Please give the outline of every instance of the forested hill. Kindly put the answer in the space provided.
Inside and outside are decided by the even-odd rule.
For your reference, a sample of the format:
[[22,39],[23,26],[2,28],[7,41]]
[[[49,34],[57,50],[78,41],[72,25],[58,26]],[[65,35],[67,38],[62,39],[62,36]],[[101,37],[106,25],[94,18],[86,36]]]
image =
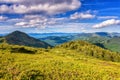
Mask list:
[[79,41],[81,40],[77,41],[74,41],[68,42],[58,46],[55,47],[58,48],[63,48],[77,51],[78,53],[87,55],[97,58],[104,60],[115,61],[120,62],[120,54],[115,52],[112,52],[108,50],[106,50],[97,46],[84,41]]
[[20,45],[34,47],[36,47],[47,48],[52,46],[46,43],[47,42],[41,41],[39,40],[29,36],[25,33],[20,31],[15,31],[7,35],[1,39],[1,42],[5,42],[9,44],[16,45]]

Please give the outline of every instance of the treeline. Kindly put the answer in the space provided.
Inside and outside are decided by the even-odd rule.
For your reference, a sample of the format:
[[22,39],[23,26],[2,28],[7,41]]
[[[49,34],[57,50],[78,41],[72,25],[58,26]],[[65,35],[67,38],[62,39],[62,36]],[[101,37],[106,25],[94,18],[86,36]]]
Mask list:
[[115,52],[112,52],[108,50],[106,50],[102,48],[98,47],[95,45],[93,45],[87,42],[83,41],[79,41],[81,40],[77,41],[73,41],[57,46],[55,47],[58,48],[63,48],[75,50],[79,53],[91,56],[97,58],[104,60],[116,62],[120,62],[120,54]]

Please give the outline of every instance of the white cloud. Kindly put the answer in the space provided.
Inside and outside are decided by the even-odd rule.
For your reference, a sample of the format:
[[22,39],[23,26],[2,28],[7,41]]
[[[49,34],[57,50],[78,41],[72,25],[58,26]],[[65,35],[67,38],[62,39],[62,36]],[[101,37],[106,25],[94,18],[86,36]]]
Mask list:
[[14,25],[16,26],[23,27],[41,27],[41,28],[46,25],[43,25],[46,23],[38,18],[37,19],[33,19],[26,21],[28,20],[25,21],[24,19],[24,22],[18,22]]
[[24,26],[28,24],[27,22],[20,22],[15,24],[17,26]]
[[1,3],[15,3],[22,2],[24,0],[0,0]]
[[92,27],[94,28],[100,28],[107,27],[112,25],[116,25],[120,24],[120,20],[111,19],[109,20],[104,21],[101,23],[97,24]]
[[4,21],[4,20],[8,19],[8,18],[4,16],[0,16],[0,21]]
[[[60,25],[50,26],[48,26],[49,30],[47,31],[47,28],[46,31],[49,32],[50,31],[53,32],[51,31],[57,32],[61,32],[72,33],[76,33],[87,32],[87,33],[91,30],[91,26],[95,24],[91,23],[76,23],[73,22],[69,23],[64,23]],[[42,33],[42,30],[41,31]]]
[[73,14],[70,16],[70,19],[91,19],[95,17],[96,16],[89,13],[79,13],[77,12]]
[[42,16],[38,15],[26,15],[25,14],[24,19],[29,19],[40,18]]
[[79,0],[56,0],[58,1],[52,0],[53,1],[45,0],[46,1],[40,0],[29,0],[31,1],[23,0],[0,0],[0,2],[3,2],[12,3],[14,4],[10,6],[6,5],[1,5],[0,8],[0,13],[7,13],[5,12],[10,13],[17,13],[21,14],[30,13],[39,13],[50,14],[48,15],[53,14],[63,13],[65,12],[77,9],[81,6],[81,4]]
[[[19,19],[13,19],[9,20],[9,22],[12,21],[16,24],[13,24],[18,27],[33,27],[40,28],[44,28],[49,25],[56,25],[60,24],[64,21],[68,19],[66,18],[52,18],[38,15],[25,15],[23,18]],[[16,21],[16,22],[15,23],[15,21]]]
[[4,13],[8,11],[9,11],[9,7],[6,5],[1,5],[0,8],[0,13]]
[[99,16],[98,19],[116,19],[120,17],[117,16]]
[[12,23],[24,21],[24,19],[20,18],[14,18],[10,19],[7,19],[7,22],[12,22]]
[[[11,18],[6,20],[8,24],[9,24],[16,27],[25,27],[23,28],[33,27],[37,28],[37,27],[41,28],[45,27],[49,25],[51,26],[52,25],[56,25],[61,24],[67,20],[69,19],[67,18],[57,18],[53,17],[55,14],[64,13],[68,11],[75,10],[79,8],[80,8],[81,4],[80,0],[0,0],[0,14],[19,14],[17,15],[22,14],[26,16],[20,16],[20,18]],[[6,4],[11,4],[9,5]]]

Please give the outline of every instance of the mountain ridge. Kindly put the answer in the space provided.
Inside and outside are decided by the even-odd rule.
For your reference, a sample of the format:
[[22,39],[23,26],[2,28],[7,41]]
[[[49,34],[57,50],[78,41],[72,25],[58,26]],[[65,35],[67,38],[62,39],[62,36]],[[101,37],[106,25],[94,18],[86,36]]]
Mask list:
[[52,47],[52,46],[45,42],[38,39],[36,39],[32,37],[31,37],[25,33],[20,31],[15,31],[5,36],[4,37],[5,42],[9,44],[17,45],[21,45],[33,47],[38,47],[45,48]]

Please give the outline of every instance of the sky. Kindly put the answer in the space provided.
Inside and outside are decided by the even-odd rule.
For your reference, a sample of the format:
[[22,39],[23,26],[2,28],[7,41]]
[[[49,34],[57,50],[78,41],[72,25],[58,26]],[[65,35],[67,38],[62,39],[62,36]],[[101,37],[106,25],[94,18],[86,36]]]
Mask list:
[[67,33],[81,33],[86,32],[84,33],[99,32],[116,32],[120,33],[120,0],[0,0],[0,33],[8,33],[13,31],[18,30],[29,33],[54,33],[58,32]]

